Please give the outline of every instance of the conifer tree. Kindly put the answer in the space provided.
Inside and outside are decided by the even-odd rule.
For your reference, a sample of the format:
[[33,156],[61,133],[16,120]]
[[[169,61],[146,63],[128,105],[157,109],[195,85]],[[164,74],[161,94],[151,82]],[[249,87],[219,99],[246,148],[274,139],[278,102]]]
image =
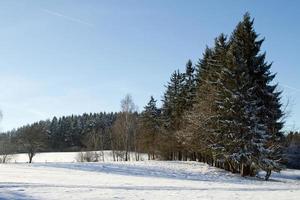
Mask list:
[[216,127],[216,119],[217,115],[216,110],[216,106],[213,104],[216,99],[216,95],[218,79],[218,75],[222,67],[225,57],[228,45],[226,41],[226,37],[222,34],[217,38],[215,40],[215,44],[214,48],[209,48],[207,47],[203,56],[203,59],[200,60],[196,66],[197,68],[197,88],[195,102],[192,109],[186,116],[187,121],[187,125],[186,132],[190,133],[191,142],[196,143],[192,145],[198,153],[198,159],[208,162],[212,163],[215,158],[221,155],[216,152],[218,145],[217,146]]
[[184,108],[183,86],[184,80],[184,75],[177,70],[171,76],[170,81],[167,86],[167,89],[164,95],[163,103],[162,108],[162,124],[164,132],[165,140],[168,141],[168,145],[166,145],[167,150],[166,150],[168,155],[166,155],[167,159],[176,159],[176,155],[178,150],[178,146],[176,138],[176,133],[180,128],[182,121],[182,116]]
[[279,99],[280,93],[275,92],[276,86],[269,85],[274,77],[269,70],[271,65],[265,63],[265,54],[260,54],[260,48],[263,41],[258,39],[258,36],[254,30],[253,23],[248,13],[246,13],[242,22],[238,24],[230,40],[230,47],[227,53],[227,58],[224,67],[220,76],[218,96],[217,104],[219,109],[219,127],[224,136],[234,142],[224,144],[225,151],[229,158],[239,164],[239,170],[242,175],[248,175],[255,174],[255,170],[262,169],[267,172],[266,180],[272,170],[280,170],[280,165],[274,158],[279,156],[278,145],[281,135],[280,130],[283,124],[279,121],[282,116]]
[[196,89],[196,83],[195,68],[193,65],[191,60],[188,60],[185,71],[184,76],[183,90],[182,94],[184,101],[184,110],[185,112],[191,109],[194,103],[195,103]]
[[140,123],[142,134],[141,138],[143,145],[143,146],[148,153],[149,160],[150,159],[155,159],[155,155],[156,151],[158,148],[158,135],[160,131],[160,110],[157,108],[156,103],[157,101],[151,95],[150,100],[146,106],[145,105],[144,110],[141,114],[140,119]]

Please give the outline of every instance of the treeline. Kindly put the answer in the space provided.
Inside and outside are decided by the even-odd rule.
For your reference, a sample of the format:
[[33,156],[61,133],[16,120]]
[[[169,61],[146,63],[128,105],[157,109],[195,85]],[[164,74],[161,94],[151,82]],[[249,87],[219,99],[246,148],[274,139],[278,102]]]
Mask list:
[[216,38],[213,47],[207,47],[201,59],[195,65],[189,60],[186,65],[184,72],[176,71],[172,74],[165,91],[161,108],[157,107],[156,101],[152,96],[142,112],[138,113],[135,104],[129,94],[121,102],[121,113],[105,113],[66,117],[41,122],[26,126],[11,132],[12,138],[19,138],[19,143],[24,144],[21,151],[29,152],[31,147],[23,136],[29,135],[33,132],[42,133],[41,142],[47,140],[45,149],[50,151],[83,150],[99,150],[108,149],[112,150],[115,159],[130,160],[130,152],[143,153],[148,153],[149,159],[178,160],[191,160],[205,162],[211,165],[245,176],[255,176],[260,169],[266,171],[266,180],[271,175],[271,171],[280,171],[282,167],[283,134],[281,130],[283,126],[281,104],[280,100],[281,92],[277,90],[277,85],[272,84],[275,75],[270,72],[271,65],[265,61],[266,54],[260,51],[264,39],[260,39],[253,26],[253,21],[247,13],[229,37],[223,34]]
[[1,140],[5,146],[1,145],[1,154],[8,154],[9,152],[20,153],[25,152],[29,154],[29,163],[36,152],[47,151],[53,152],[64,151],[79,151],[83,149],[90,150],[111,149],[110,136],[110,132],[112,125],[116,119],[118,113],[108,113],[102,112],[100,113],[93,113],[80,115],[64,116],[59,118],[55,117],[51,120],[40,121],[29,125],[24,126],[1,135],[0,141]]
[[300,132],[291,132],[286,136],[285,145],[284,158],[286,162],[287,167],[291,168],[300,169]]
[[[9,155],[17,153],[27,153],[29,158],[29,163],[31,163],[34,156],[37,152],[55,152],[78,151],[97,151],[112,150],[114,161],[122,160],[127,161],[133,159],[139,160],[139,153],[146,151],[142,146],[142,140],[139,127],[139,114],[131,96],[127,94],[121,102],[121,107],[122,111],[117,113],[93,113],[80,115],[64,116],[59,118],[55,117],[51,120],[45,120],[30,124],[8,132],[0,134],[0,148],[1,162],[6,162]],[[89,161],[98,160],[100,154],[90,154]],[[94,155],[97,159],[90,158]],[[135,154],[131,159],[133,151]]]

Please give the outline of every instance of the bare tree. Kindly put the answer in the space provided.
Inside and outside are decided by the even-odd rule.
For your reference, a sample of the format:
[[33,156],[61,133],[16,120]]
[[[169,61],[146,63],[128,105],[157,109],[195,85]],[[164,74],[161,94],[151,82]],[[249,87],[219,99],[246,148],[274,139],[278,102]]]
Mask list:
[[114,161],[116,161],[123,160],[125,156],[126,143],[127,139],[125,129],[124,113],[119,113],[115,122],[114,123],[111,134],[111,142],[113,154]]
[[136,113],[137,108],[133,101],[131,95],[127,94],[121,101],[121,113],[119,113],[115,122],[113,126],[111,137],[111,141],[112,145],[113,153],[114,160],[120,158],[124,156],[124,160],[126,161],[130,160],[130,151],[135,150],[136,150],[136,144],[135,139],[136,135],[135,131],[137,122],[137,118]]
[[94,161],[100,161],[98,160],[104,161],[104,134],[106,130],[104,129],[98,130],[100,129],[93,129],[91,132],[87,133],[87,134],[84,139],[83,142],[89,151],[93,151],[93,157],[96,158],[92,160]]
[[[8,134],[1,134],[0,137],[0,161],[1,163],[5,163],[11,159],[13,152],[14,154],[14,149],[10,139],[10,135]],[[3,116],[1,110],[0,112],[0,119],[1,121]]]
[[125,149],[125,161],[126,161],[130,160],[130,156],[129,152],[130,152],[131,141],[135,141],[133,139],[135,135],[134,136],[135,128],[135,119],[134,112],[138,111],[137,110],[137,106],[135,105],[133,100],[130,94],[127,94],[124,99],[122,99],[121,103],[121,107],[123,115],[122,116],[124,121],[123,126],[124,139]]
[[29,163],[33,162],[32,161],[32,159],[38,151],[43,150],[41,149],[45,146],[46,136],[47,138],[46,131],[43,126],[42,126],[37,123],[34,124],[28,127],[24,127],[24,130],[20,136],[18,141],[23,147],[24,151],[26,151],[28,155],[29,159]]
[[84,138],[84,141],[83,142],[85,146],[86,146],[88,150],[92,150],[94,151],[99,149],[100,147],[100,134],[99,134],[94,130],[92,130],[92,131],[86,134]]
[[11,141],[9,135],[4,134],[0,136],[0,161],[1,163],[5,163],[9,161],[12,157],[15,149],[14,146]]

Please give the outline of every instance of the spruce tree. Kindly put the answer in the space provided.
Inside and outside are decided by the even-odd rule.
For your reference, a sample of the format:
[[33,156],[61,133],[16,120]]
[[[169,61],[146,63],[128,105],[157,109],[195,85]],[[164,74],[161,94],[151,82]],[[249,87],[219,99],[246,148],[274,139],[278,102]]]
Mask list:
[[155,157],[156,151],[158,148],[158,138],[160,130],[160,109],[157,108],[156,103],[157,101],[151,95],[150,100],[146,106],[145,105],[144,110],[141,114],[140,119],[140,123],[142,134],[142,138],[141,138],[143,146],[148,153],[149,160],[150,159],[154,159]]
[[177,154],[179,150],[178,143],[176,137],[176,131],[180,130],[182,123],[182,119],[184,108],[185,99],[183,93],[184,78],[184,74],[180,73],[177,69],[171,76],[170,81],[167,86],[167,89],[164,95],[162,109],[162,122],[163,130],[165,136],[165,140],[169,141],[166,147],[166,155],[167,159],[177,159]]
[[225,35],[221,34],[218,38],[215,39],[215,45],[212,49],[207,47],[203,56],[196,66],[197,71],[196,78],[196,96],[194,105],[192,110],[188,113],[186,117],[187,121],[187,127],[185,131],[190,134],[191,141],[193,147],[200,157],[198,159],[211,163],[221,156],[223,152],[220,152],[220,145],[218,144],[217,129],[216,125],[217,109],[214,103],[216,99],[217,86],[220,70],[221,70],[228,46]]
[[184,101],[184,110],[185,112],[190,110],[195,102],[196,92],[196,81],[195,68],[193,65],[191,60],[188,60],[185,71],[184,75],[184,79],[183,88],[182,97]]
[[218,100],[216,102],[219,109],[220,122],[219,127],[225,138],[232,139],[232,143],[224,143],[225,150],[230,159],[239,164],[239,170],[242,175],[254,175],[256,170],[261,169],[267,171],[266,180],[272,170],[280,170],[280,166],[276,157],[280,157],[279,152],[279,143],[281,136],[280,130],[283,124],[279,121],[282,116],[280,100],[280,93],[275,92],[276,86],[269,85],[274,77],[269,70],[271,65],[265,62],[265,54],[260,53],[260,48],[264,39],[260,40],[253,27],[253,22],[247,12],[242,22],[238,24],[230,40],[230,47],[227,53],[227,59],[221,74],[219,84]]

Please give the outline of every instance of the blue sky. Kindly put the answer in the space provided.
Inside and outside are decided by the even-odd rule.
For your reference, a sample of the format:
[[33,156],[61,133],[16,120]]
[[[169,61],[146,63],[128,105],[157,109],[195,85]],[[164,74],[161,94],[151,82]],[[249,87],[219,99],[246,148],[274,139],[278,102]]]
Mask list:
[[300,68],[299,63],[300,41],[299,37],[300,33],[300,2],[295,0],[288,1],[230,0],[219,1],[149,0],[109,0],[105,1],[97,0],[51,0],[27,1],[1,0],[0,6],[0,108],[4,114],[0,126],[3,131],[39,120],[63,115],[80,114],[85,112],[118,111],[120,107],[120,100],[129,92],[141,111],[151,95],[160,100],[164,91],[164,87],[173,71],[177,69],[183,69],[187,60],[191,59],[195,62],[201,57],[206,45],[211,45],[215,37],[221,33],[230,34],[245,12],[249,11],[254,18],[256,31],[266,38],[262,49],[267,52],[267,61],[273,61],[272,72],[277,73],[276,82],[283,91],[283,103],[289,100],[287,110],[289,114],[286,120],[286,129],[300,129]]

